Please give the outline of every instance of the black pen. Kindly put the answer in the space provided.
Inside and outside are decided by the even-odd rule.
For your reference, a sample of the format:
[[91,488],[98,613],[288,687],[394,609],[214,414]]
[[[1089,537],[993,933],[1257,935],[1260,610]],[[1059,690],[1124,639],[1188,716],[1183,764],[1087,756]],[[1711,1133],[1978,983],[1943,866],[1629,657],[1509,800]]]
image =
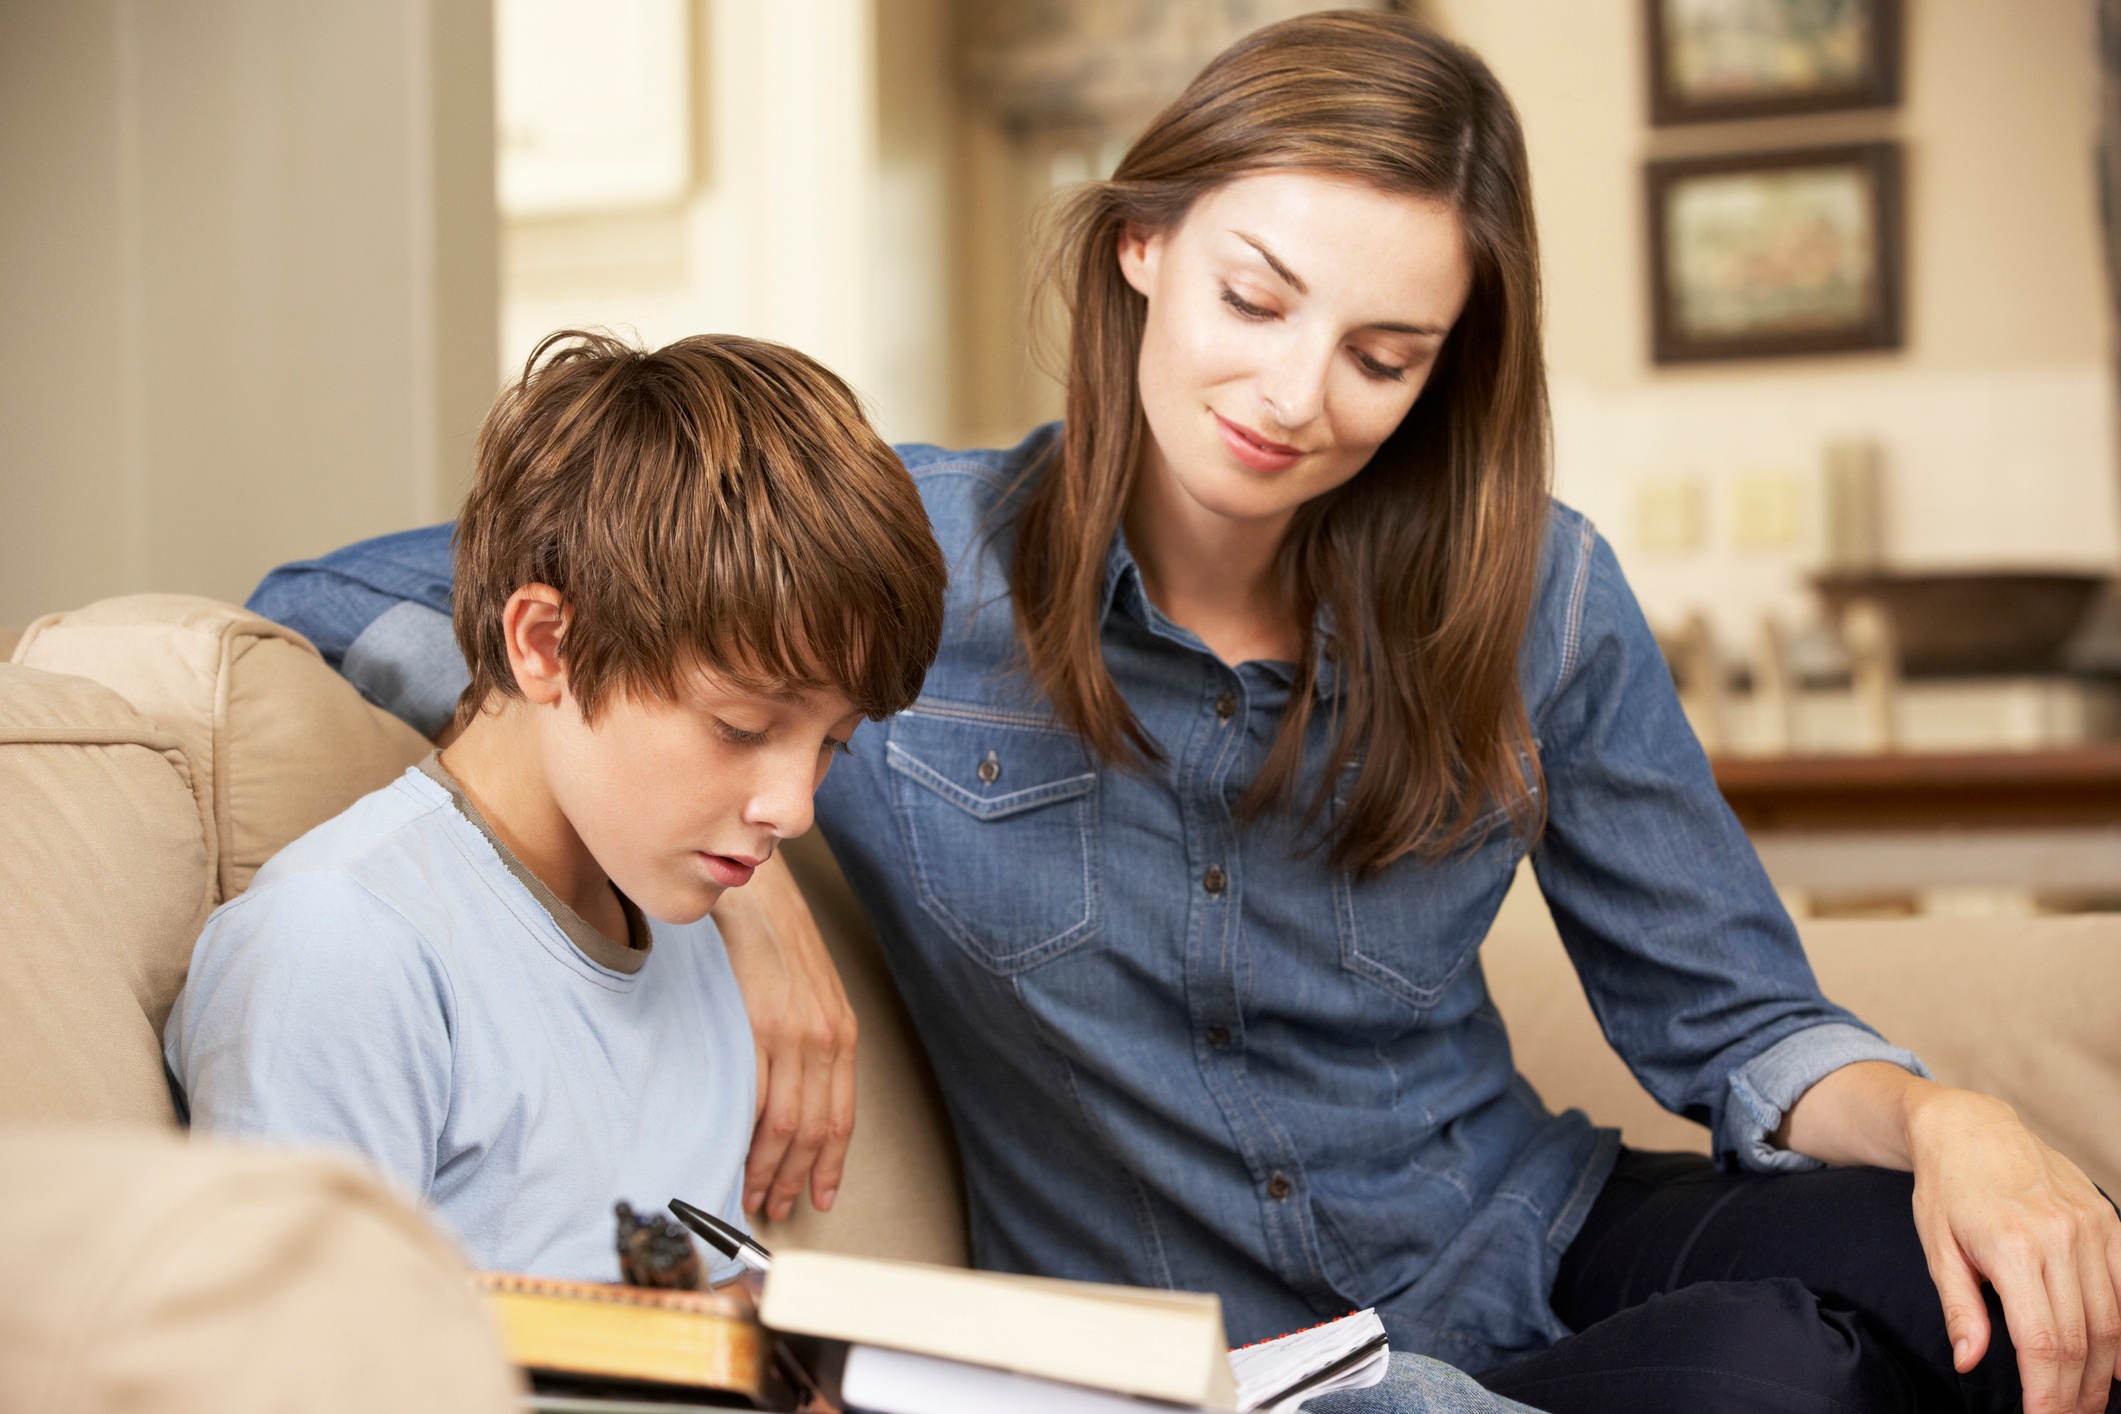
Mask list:
[[772,1259],[769,1251],[749,1235],[715,1215],[674,1197],[668,1206],[675,1216],[725,1257],[736,1261],[752,1271],[763,1274],[771,1270]]

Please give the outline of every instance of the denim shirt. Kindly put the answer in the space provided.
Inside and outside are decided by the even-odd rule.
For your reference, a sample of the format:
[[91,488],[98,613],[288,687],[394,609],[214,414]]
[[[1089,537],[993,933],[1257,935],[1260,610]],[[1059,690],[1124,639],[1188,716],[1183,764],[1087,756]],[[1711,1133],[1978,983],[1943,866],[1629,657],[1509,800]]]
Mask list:
[[[1620,1138],[1573,1110],[1555,1116],[1513,1065],[1507,1031],[1483,980],[1478,950],[1525,850],[1506,828],[1439,860],[1406,859],[1361,880],[1334,869],[1300,808],[1327,754],[1327,712],[1315,712],[1297,804],[1245,820],[1235,808],[1266,758],[1294,682],[1289,664],[1226,664],[1151,604],[1123,539],[1111,549],[1102,645],[1114,680],[1164,756],[1146,773],[1104,767],[1063,729],[1023,673],[1008,592],[1009,489],[1058,432],[1049,426],[1008,452],[902,447],[951,568],[945,639],[917,704],[859,737],[818,793],[818,821],[871,917],[939,1081],[964,1159],[975,1261],[993,1269],[1221,1293],[1232,1341],[1251,1341],[1366,1305],[1378,1308],[1394,1345],[1480,1372],[1568,1334],[1547,1301],[1558,1262],[1609,1172]],[[1556,504],[1519,672],[1547,784],[1546,821],[1531,863],[1605,1034],[1658,1102],[1707,1126],[1723,1163],[1768,1171],[1814,1165],[1768,1140],[1786,1108],[1824,1074],[1859,1059],[1922,1067],[1822,997],[1784,912],[1684,720],[1662,658],[1610,551],[1584,518]],[[447,632],[448,527],[376,540],[269,576],[251,606],[308,634],[376,699],[414,719],[465,681]]]

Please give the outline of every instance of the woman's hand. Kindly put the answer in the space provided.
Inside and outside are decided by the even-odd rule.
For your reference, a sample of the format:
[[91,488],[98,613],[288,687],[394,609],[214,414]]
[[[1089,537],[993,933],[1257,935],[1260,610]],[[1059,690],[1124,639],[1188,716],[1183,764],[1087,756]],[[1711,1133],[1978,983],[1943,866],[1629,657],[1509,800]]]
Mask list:
[[2032,1134],[2002,1100],[1925,1081],[1886,1063],[1868,1062],[1845,1067],[1821,1080],[1791,1108],[1779,1137],[1790,1149],[1833,1163],[1858,1163],[1913,1171],[1915,1223],[1943,1304],[1956,1369],[1965,1374],[1983,1358],[1993,1334],[1980,1286],[1984,1279],[1997,1290],[2015,1344],[2027,1414],[2096,1414],[2105,1409],[2113,1381],[2121,1378],[2121,1218],[2078,1167]]
[[758,1116],[745,1174],[743,1207],[776,1220],[787,1218],[807,1182],[815,1208],[828,1211],[836,1196],[854,1123],[857,1022],[820,933],[785,861],[777,853],[762,864],[744,887],[723,893],[713,912],[745,1000],[757,1050]]

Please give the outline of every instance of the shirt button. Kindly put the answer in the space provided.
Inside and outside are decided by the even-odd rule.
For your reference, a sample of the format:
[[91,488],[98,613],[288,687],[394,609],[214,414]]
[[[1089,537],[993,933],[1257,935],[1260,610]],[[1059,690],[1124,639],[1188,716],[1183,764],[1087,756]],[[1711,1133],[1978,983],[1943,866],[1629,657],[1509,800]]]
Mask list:
[[1267,1188],[1270,1198],[1277,1202],[1285,1201],[1293,1191],[1293,1185],[1285,1175],[1277,1171],[1270,1178]]
[[991,785],[997,780],[1002,771],[997,752],[990,750],[977,766],[978,779],[983,783]]
[[1202,887],[1212,897],[1220,897],[1225,891],[1227,880],[1225,873],[1219,866],[1212,866],[1203,874]]
[[1236,712],[1236,701],[1233,694],[1225,692],[1216,699],[1215,706],[1216,715],[1220,721],[1226,723],[1230,721]]
[[1229,1029],[1223,1026],[1216,1025],[1208,1028],[1206,1032],[1206,1039],[1212,1047],[1220,1049],[1229,1046],[1232,1038]]

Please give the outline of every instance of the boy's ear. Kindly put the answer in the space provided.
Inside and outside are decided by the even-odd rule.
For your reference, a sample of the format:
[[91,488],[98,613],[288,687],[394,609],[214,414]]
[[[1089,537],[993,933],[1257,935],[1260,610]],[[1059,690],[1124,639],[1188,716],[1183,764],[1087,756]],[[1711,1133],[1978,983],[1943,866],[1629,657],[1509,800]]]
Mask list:
[[520,693],[534,705],[549,706],[557,703],[567,690],[567,670],[559,649],[573,616],[571,608],[557,589],[534,582],[516,589],[503,608],[503,633],[513,674]]

